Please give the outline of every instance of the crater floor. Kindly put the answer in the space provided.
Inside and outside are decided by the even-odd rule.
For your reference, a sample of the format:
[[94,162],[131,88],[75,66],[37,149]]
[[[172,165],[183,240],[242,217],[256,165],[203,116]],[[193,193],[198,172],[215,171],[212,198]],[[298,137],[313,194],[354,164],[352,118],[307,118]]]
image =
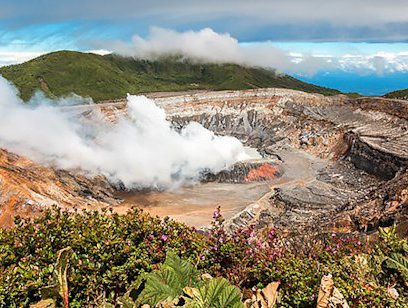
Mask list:
[[[153,95],[157,104],[165,110],[168,118],[176,128],[181,128],[191,121],[195,121],[218,134],[236,136],[246,145],[257,149],[265,158],[275,161],[279,167],[280,176],[267,181],[244,184],[221,183],[213,182],[185,188],[178,192],[154,193],[123,193],[114,195],[112,187],[102,179],[86,179],[68,171],[55,170],[41,166],[4,151],[0,165],[0,192],[3,199],[0,216],[10,212],[10,199],[14,209],[42,207],[54,202],[65,207],[71,207],[74,202],[81,207],[96,208],[111,206],[120,212],[133,205],[141,206],[152,213],[162,216],[169,215],[174,218],[199,227],[208,224],[215,206],[221,205],[230,228],[253,224],[259,227],[270,225],[292,232],[318,232],[326,230],[370,232],[378,227],[396,223],[407,232],[408,210],[408,102],[378,98],[368,98],[354,99],[341,95],[329,97],[283,89],[258,89],[241,91],[228,91]],[[126,101],[116,101],[90,106],[63,107],[84,117],[94,112],[103,112],[113,123],[119,115],[126,114]],[[18,196],[18,203],[12,198],[3,196]]]
[[182,187],[172,192],[121,192],[116,195],[125,201],[114,208],[120,213],[124,213],[133,206],[141,207],[151,214],[163,217],[168,216],[176,220],[198,228],[209,226],[212,219],[212,213],[217,206],[221,206],[223,215],[227,220],[246,208],[250,204],[258,200],[270,190],[270,185],[264,182],[240,184],[222,183],[210,182],[187,187]]

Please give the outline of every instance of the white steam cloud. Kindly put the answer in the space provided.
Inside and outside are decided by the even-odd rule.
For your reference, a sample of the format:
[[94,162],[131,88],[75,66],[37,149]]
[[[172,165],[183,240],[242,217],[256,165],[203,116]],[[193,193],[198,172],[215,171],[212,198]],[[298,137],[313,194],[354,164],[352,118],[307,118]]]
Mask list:
[[[44,164],[64,169],[77,169],[89,175],[103,174],[113,183],[122,183],[129,189],[146,187],[171,188],[196,179],[201,171],[206,170],[216,172],[240,160],[247,158],[243,146],[236,138],[217,136],[197,123],[192,122],[180,132],[174,130],[166,119],[164,111],[155,105],[153,101],[142,96],[128,96],[128,116],[123,116],[115,123],[108,122],[102,114],[98,114],[88,121],[58,107],[56,101],[49,101],[44,104],[44,96],[37,96],[29,104],[25,104],[19,99],[17,90],[0,76],[0,148],[5,148]],[[70,102],[66,98],[65,105]]]

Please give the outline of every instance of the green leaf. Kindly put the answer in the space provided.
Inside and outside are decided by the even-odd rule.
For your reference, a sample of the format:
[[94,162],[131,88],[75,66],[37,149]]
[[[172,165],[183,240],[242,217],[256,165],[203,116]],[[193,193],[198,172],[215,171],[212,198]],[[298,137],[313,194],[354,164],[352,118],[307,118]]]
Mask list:
[[214,278],[206,283],[202,288],[196,289],[188,290],[187,294],[192,296],[186,305],[187,307],[202,308],[236,308],[245,307],[241,301],[241,295],[240,290],[236,287],[232,285],[224,278]]
[[403,243],[403,249],[405,253],[408,253],[408,245],[405,241],[405,243]]
[[164,263],[160,267],[160,269],[151,273],[146,275],[146,282],[145,287],[138,297],[138,303],[148,304],[154,306],[163,301],[171,301],[182,295],[183,289],[187,286],[197,286],[199,279],[199,273],[189,261],[182,260],[173,252],[169,252]]
[[130,298],[126,293],[126,295],[118,299],[118,301],[122,308],[134,308],[138,307],[136,303],[134,302],[132,298]]
[[403,255],[399,253],[393,253],[388,257],[384,260],[384,262],[385,266],[390,269],[393,269],[399,272],[404,279],[408,279],[408,259]]

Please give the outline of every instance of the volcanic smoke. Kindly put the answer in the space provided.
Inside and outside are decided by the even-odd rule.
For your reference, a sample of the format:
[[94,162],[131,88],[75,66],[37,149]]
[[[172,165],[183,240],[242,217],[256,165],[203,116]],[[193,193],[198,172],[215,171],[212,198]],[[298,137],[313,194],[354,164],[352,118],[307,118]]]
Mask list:
[[217,172],[247,157],[242,144],[238,139],[226,136],[217,136],[197,123],[191,122],[180,131],[175,130],[167,120],[164,110],[155,105],[154,101],[143,96],[128,95],[128,115],[120,116],[116,123],[109,122],[103,114],[97,113],[88,121],[58,106],[90,102],[77,96],[60,100],[50,100],[42,94],[37,94],[26,104],[19,97],[16,88],[0,76],[0,147],[4,148],[43,164],[57,168],[80,171],[90,176],[104,175],[114,184],[123,184],[127,189],[150,188],[170,189],[197,180],[202,170]]

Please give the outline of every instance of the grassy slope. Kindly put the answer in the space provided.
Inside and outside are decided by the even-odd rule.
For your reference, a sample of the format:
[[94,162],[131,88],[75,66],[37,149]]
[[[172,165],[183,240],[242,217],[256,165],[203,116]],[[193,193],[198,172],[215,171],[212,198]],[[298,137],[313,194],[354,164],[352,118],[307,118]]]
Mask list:
[[169,58],[156,61],[139,60],[113,55],[102,56],[98,55],[71,51],[59,51],[42,56],[22,64],[0,68],[0,74],[15,84],[19,90],[23,99],[28,100],[37,89],[41,89],[51,97],[67,95],[73,93],[84,96],[89,96],[97,101],[124,97],[128,93],[136,94],[143,92],[166,91],[174,91],[194,89],[210,89],[214,90],[233,89],[243,89],[263,87],[274,87],[287,88],[330,95],[339,93],[338,91],[305,83],[287,75],[277,75],[274,71],[257,68],[249,68],[232,64],[195,64],[185,61],[178,61]]
[[403,90],[399,90],[388,93],[384,95],[384,97],[389,98],[397,99],[401,99],[408,100],[408,89],[401,89]]

